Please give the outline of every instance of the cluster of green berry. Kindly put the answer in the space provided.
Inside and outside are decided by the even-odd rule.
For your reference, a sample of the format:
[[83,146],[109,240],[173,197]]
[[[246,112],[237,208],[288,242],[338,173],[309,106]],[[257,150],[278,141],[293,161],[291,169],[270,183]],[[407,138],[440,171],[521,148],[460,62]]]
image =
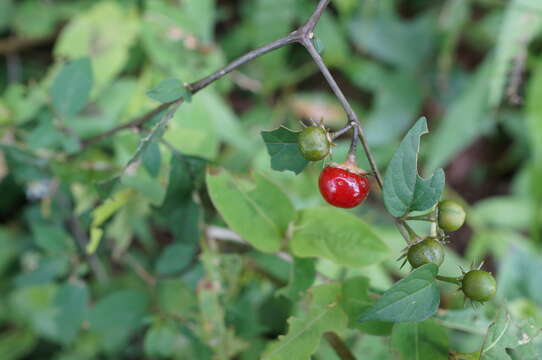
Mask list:
[[[445,254],[443,242],[446,236],[444,232],[452,232],[458,230],[465,222],[466,214],[464,210],[457,202],[445,200],[439,203],[430,214],[426,214],[418,217],[405,218],[405,220],[423,220],[432,222],[436,229],[434,234],[422,239],[413,233],[412,238],[413,243],[408,246],[403,255],[412,267],[416,268],[429,263],[433,263],[439,266],[443,263]],[[368,195],[370,188],[367,173],[358,167],[354,157],[349,156],[344,163],[328,163],[322,171],[319,178],[319,189],[324,199],[333,206],[344,208],[352,208],[360,204]],[[472,269],[458,278],[450,278],[452,282],[459,284],[465,296],[472,301],[484,302],[494,298],[496,291],[496,281],[490,273],[479,269]],[[327,131],[322,125],[313,125],[303,129],[299,135],[298,140],[299,148],[304,158],[310,161],[317,161],[322,160],[330,154],[334,136]]]

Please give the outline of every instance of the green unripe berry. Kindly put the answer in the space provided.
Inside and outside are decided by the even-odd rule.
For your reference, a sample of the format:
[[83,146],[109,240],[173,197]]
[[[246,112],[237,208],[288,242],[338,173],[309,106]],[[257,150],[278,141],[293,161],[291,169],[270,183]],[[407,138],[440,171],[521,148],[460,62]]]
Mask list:
[[472,270],[465,274],[462,280],[462,286],[461,288],[466,297],[474,301],[483,302],[490,300],[495,296],[496,292],[496,282],[493,276],[488,272],[481,270]]
[[303,156],[306,160],[313,161],[318,161],[324,159],[330,152],[331,143],[327,131],[323,127],[315,126],[308,126],[298,135],[298,145]]
[[408,250],[407,255],[407,259],[410,264],[414,269],[428,263],[433,263],[439,266],[443,263],[445,250],[443,245],[437,240],[433,238],[426,238],[426,239],[416,244],[411,246]]
[[444,200],[439,203],[438,210],[438,224],[440,228],[446,231],[450,232],[458,230],[464,223],[466,214],[463,208],[457,203],[453,201],[448,200]]

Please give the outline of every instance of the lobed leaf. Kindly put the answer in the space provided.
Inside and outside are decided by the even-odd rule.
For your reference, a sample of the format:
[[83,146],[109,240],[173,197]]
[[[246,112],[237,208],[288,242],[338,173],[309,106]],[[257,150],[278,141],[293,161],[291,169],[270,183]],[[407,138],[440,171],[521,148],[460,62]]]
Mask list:
[[425,179],[418,175],[417,166],[417,161],[421,135],[428,132],[426,119],[422,117],[416,123],[409,131],[402,141],[391,160],[385,175],[383,190],[383,199],[388,212],[395,217],[401,217],[412,211],[422,211],[431,208],[440,198],[444,188],[445,178],[444,171],[441,169],[436,170],[432,177]]

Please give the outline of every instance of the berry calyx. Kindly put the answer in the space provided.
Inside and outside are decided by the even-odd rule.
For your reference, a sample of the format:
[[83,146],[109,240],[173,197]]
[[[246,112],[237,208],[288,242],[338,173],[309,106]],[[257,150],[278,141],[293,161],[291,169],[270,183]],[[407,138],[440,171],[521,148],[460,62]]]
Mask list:
[[444,246],[435,238],[428,237],[422,241],[409,247],[407,254],[407,258],[410,265],[414,268],[416,268],[428,263],[433,263],[439,266],[443,263],[445,252]]
[[367,196],[369,192],[369,181],[365,173],[354,165],[348,162],[344,164],[336,164],[332,163],[325,167],[321,173],[319,179],[319,188],[322,195],[327,202],[334,206],[344,208],[352,208],[360,204]]
[[324,159],[330,152],[331,144],[332,142],[328,132],[321,126],[309,126],[302,130],[298,137],[298,143],[300,151],[305,159],[311,161],[318,161]]
[[449,200],[444,200],[439,203],[438,208],[438,224],[441,229],[450,232],[458,230],[464,223],[466,215],[464,209],[457,203],[453,201]]
[[461,289],[466,297],[474,301],[483,302],[490,300],[495,296],[496,292],[496,282],[493,276],[488,272],[481,270],[472,270],[465,274],[462,280],[462,284]]

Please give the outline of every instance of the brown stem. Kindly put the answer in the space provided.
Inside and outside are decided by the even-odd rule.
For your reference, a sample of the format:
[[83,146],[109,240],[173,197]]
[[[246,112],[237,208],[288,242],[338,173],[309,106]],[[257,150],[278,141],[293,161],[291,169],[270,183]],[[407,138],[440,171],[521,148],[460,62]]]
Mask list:
[[333,332],[325,332],[324,337],[329,344],[341,360],[356,360],[356,358],[351,352],[347,346],[339,336]]

